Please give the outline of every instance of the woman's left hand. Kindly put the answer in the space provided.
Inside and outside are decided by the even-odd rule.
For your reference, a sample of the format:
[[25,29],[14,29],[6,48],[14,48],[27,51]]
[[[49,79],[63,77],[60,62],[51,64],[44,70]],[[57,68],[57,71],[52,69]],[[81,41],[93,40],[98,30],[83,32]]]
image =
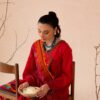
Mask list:
[[40,91],[37,93],[37,97],[42,98],[43,97],[47,94],[50,89],[48,85],[49,84],[45,84],[40,87]]

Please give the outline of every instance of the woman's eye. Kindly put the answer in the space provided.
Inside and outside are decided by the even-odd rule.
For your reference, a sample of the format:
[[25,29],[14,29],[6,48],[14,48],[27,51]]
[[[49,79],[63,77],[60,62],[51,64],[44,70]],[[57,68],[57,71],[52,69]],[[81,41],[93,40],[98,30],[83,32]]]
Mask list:
[[47,35],[49,33],[45,32],[47,33],[43,33]]
[[46,35],[50,32],[44,32],[45,36]]

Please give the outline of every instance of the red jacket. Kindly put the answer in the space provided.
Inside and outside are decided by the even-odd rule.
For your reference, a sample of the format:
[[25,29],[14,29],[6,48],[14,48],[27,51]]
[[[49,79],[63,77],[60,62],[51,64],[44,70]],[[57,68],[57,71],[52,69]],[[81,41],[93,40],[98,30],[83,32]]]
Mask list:
[[[68,44],[65,41],[61,40],[51,51],[47,52],[45,52],[45,56],[46,58],[45,60],[47,64],[48,65],[50,58],[51,60],[50,56],[51,58],[52,56],[52,61],[50,65],[50,66],[47,66],[50,68],[48,68],[51,74],[54,75],[54,79],[43,79],[42,81],[42,74],[38,72],[42,70],[38,70],[39,68],[37,62],[38,64],[37,56],[38,58],[35,48],[35,44],[37,41],[32,45],[29,57],[23,74],[23,79],[24,81],[28,81],[30,85],[35,86],[40,86],[44,84],[45,83],[49,84],[50,90],[46,96],[41,99],[38,100],[69,100],[68,99],[69,89],[68,89],[72,79],[72,51]],[[24,98],[21,96],[20,95],[18,100],[29,100],[26,98]],[[38,41],[40,41],[39,39]],[[35,99],[37,100],[39,99]]]

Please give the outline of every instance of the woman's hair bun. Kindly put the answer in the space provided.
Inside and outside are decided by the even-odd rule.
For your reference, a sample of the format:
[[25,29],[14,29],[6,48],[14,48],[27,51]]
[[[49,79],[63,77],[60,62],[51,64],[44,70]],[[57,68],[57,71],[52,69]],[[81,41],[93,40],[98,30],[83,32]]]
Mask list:
[[51,17],[56,17],[56,13],[52,11],[50,11],[48,15],[53,16]]

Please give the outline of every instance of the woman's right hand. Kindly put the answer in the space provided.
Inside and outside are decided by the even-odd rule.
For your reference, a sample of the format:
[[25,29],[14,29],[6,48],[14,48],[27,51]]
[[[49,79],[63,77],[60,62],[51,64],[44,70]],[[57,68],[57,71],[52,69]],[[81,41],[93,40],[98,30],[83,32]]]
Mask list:
[[29,83],[27,82],[25,82],[19,85],[19,90],[23,90],[25,88],[29,86]]

